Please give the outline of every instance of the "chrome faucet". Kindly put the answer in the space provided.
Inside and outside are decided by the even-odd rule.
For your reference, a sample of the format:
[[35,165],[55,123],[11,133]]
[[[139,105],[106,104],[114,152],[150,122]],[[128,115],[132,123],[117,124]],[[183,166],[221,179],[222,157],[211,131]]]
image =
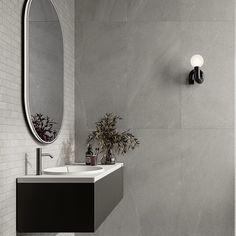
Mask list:
[[47,153],[42,153],[42,148],[36,148],[36,175],[42,175],[42,157],[46,156],[50,156],[48,157],[53,158],[53,156],[51,154]]

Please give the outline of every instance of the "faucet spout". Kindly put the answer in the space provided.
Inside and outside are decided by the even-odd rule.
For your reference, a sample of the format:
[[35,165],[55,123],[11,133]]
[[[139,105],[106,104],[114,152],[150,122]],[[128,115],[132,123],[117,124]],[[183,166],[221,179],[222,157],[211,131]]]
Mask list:
[[53,156],[51,154],[47,153],[42,153],[42,148],[37,148],[36,151],[36,175],[42,175],[42,157],[46,156],[50,156],[48,157],[53,158]]

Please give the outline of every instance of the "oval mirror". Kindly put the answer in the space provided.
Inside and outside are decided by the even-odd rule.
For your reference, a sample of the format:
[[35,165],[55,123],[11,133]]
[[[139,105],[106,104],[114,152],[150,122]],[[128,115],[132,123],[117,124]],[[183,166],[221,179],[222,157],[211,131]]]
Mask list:
[[49,0],[28,0],[26,4],[24,19],[24,101],[26,117],[30,128],[35,138],[42,143],[52,143],[58,137],[63,118],[64,100],[64,62],[63,39],[62,32],[58,16],[52,2]]

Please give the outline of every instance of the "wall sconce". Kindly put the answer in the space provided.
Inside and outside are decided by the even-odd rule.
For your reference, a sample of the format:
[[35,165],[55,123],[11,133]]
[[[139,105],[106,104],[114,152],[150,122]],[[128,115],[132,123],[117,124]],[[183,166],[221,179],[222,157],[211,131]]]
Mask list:
[[200,84],[203,83],[204,79],[204,75],[202,70],[200,70],[200,67],[204,64],[204,60],[202,56],[200,55],[193,55],[191,58],[191,64],[194,69],[190,72],[189,77],[189,84],[194,84],[194,81]]

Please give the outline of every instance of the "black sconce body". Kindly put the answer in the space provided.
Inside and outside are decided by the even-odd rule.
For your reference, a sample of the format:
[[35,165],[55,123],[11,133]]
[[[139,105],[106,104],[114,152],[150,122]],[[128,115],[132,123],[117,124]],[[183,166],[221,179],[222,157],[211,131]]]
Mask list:
[[189,77],[189,84],[194,84],[194,81],[200,84],[203,83],[204,79],[204,75],[203,71],[200,70],[200,67],[194,67],[194,69],[190,72]]

